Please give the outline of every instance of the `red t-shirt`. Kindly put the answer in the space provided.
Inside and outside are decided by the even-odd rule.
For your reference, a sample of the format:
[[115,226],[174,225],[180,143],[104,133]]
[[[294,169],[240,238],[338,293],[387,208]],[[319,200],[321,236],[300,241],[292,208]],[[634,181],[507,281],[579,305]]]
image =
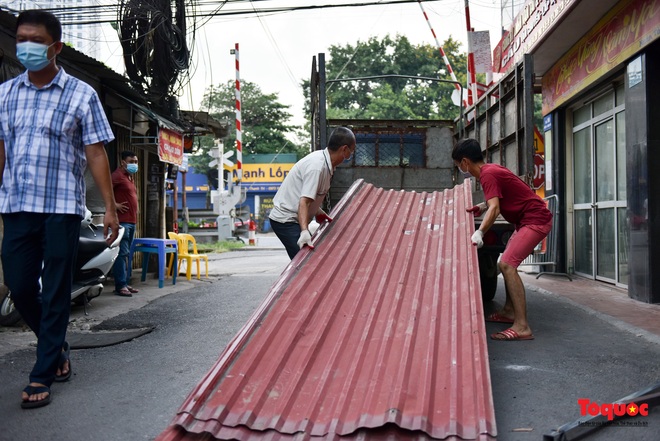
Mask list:
[[480,170],[480,182],[483,188],[486,202],[494,197],[499,197],[500,211],[505,220],[515,225],[517,229],[526,225],[545,225],[553,218],[544,201],[526,184],[516,175],[508,169],[498,164],[485,164]]
[[130,179],[126,171],[121,168],[117,168],[112,174],[112,180],[114,195],[116,203],[127,202],[128,210],[123,213],[117,210],[118,219],[120,223],[131,223],[136,224],[137,220],[138,202],[136,189],[134,181]]

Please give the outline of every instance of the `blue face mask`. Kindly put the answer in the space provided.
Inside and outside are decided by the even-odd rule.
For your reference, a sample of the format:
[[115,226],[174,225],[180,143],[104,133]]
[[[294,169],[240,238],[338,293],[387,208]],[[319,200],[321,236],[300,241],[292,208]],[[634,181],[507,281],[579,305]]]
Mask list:
[[127,171],[131,174],[135,174],[138,170],[138,164],[127,164],[127,168],[126,166]]
[[45,68],[51,61],[48,57],[47,53],[50,46],[43,44],[28,41],[26,42],[21,42],[16,44],[16,54],[18,59],[27,70],[36,72]]

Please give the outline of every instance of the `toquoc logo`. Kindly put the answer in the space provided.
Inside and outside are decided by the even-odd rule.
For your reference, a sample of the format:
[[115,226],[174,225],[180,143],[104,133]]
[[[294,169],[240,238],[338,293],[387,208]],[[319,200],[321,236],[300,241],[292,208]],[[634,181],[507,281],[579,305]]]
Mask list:
[[623,403],[606,403],[600,404],[585,398],[581,398],[576,401],[580,407],[580,412],[582,416],[590,415],[595,416],[601,415],[606,416],[609,421],[613,420],[615,416],[635,416],[639,415],[644,416],[648,416],[648,403],[641,403],[639,406],[633,402],[627,404]]

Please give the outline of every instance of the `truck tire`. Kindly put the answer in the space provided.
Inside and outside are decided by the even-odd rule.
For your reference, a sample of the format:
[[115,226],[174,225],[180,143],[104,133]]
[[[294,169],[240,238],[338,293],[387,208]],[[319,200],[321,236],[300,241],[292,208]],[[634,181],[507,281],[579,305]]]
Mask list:
[[20,322],[22,318],[19,313],[16,309],[12,300],[10,296],[10,290],[3,284],[0,288],[0,326],[12,326]]
[[498,254],[492,253],[479,253],[478,257],[479,265],[480,279],[482,294],[482,298],[484,302],[493,300],[497,290],[498,280],[498,266],[497,264]]

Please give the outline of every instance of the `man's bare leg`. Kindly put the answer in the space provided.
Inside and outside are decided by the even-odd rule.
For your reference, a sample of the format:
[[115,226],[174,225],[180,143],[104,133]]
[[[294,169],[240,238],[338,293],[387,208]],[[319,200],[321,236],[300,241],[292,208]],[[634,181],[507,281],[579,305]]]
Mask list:
[[524,285],[517,271],[517,269],[506,263],[501,261],[499,265],[503,275],[504,279],[507,296],[507,301],[501,314],[509,317],[508,307],[512,308],[514,322],[511,327],[517,334],[523,337],[532,335],[532,331],[527,322],[526,301]]

